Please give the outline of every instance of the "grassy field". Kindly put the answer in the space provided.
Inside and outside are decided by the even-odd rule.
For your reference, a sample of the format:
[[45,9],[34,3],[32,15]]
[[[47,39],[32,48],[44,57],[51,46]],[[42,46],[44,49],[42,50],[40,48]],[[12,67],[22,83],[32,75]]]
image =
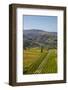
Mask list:
[[23,67],[23,74],[38,74],[51,73],[57,73],[57,50],[55,49],[48,49],[50,50],[44,49],[42,53],[41,52],[40,48],[32,48],[24,50],[24,54]]

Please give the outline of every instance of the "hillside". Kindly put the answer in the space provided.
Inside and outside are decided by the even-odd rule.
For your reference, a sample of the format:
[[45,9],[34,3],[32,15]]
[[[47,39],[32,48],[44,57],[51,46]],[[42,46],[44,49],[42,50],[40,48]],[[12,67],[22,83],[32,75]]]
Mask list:
[[28,47],[28,48],[33,47],[40,47],[41,45],[47,48],[56,48],[57,46],[56,47],[57,43],[57,32],[49,32],[42,30],[30,29],[32,30],[23,30],[23,38],[24,46],[23,44],[24,48],[24,49]]

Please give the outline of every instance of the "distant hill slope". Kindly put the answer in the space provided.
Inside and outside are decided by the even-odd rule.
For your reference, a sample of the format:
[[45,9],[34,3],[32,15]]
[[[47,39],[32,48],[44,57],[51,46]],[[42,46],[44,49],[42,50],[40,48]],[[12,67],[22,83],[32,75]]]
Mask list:
[[56,48],[57,46],[57,32],[49,32],[42,30],[30,29],[32,30],[23,30],[23,36],[24,48],[29,47],[40,47],[42,45],[47,48]]

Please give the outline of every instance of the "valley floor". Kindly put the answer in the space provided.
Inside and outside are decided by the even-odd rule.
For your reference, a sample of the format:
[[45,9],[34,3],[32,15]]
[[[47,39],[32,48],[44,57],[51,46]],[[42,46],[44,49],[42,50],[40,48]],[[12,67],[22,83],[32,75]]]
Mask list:
[[53,73],[57,73],[57,50],[55,49],[48,49],[50,50],[44,49],[42,53],[40,49],[40,48],[32,48],[24,50],[24,54],[23,63],[23,74],[27,75],[30,74],[40,74]]

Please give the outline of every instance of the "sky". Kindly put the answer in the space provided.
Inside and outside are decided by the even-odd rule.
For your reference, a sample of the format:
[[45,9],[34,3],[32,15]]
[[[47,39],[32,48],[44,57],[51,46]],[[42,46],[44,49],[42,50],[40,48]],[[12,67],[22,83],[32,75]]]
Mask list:
[[38,29],[50,32],[57,32],[57,16],[43,16],[29,15],[24,15],[23,20],[24,18],[23,22],[24,20],[24,30],[34,29]]

